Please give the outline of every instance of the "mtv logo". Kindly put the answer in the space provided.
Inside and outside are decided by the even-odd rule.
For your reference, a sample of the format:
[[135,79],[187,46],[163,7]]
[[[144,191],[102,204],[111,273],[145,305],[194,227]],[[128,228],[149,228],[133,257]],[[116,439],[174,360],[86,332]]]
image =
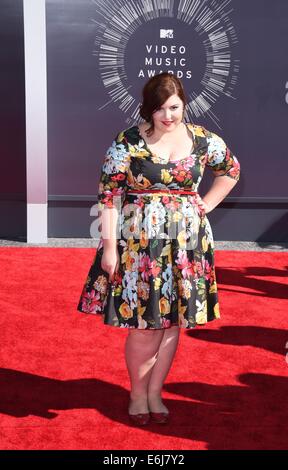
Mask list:
[[172,39],[173,37],[174,30],[172,29],[160,29],[160,38],[168,39]]

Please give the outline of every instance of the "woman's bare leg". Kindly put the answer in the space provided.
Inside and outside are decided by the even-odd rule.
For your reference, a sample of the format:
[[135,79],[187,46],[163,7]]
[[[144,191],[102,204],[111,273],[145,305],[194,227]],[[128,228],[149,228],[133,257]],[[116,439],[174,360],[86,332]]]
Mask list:
[[130,400],[129,407],[129,414],[147,413],[149,411],[148,404],[148,386],[153,367],[157,358],[157,353],[164,334],[164,330],[150,330],[130,329],[128,333],[125,346],[125,358],[131,384]]
[[177,325],[164,330],[163,337],[158,352],[157,359],[150,375],[150,380],[148,386],[148,405],[151,412],[168,412],[167,407],[162,402],[161,393],[164,382],[169,372],[176,352],[179,340],[180,329]]

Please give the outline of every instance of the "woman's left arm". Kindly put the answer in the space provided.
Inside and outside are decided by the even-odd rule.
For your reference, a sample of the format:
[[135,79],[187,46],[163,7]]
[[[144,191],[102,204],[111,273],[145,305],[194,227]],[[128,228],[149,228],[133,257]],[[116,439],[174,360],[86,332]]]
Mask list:
[[211,187],[203,198],[198,197],[198,203],[206,213],[212,211],[230,192],[240,179],[240,163],[234,154],[221,137],[214,133],[206,130],[207,145],[206,166],[212,170],[214,175],[214,180]]
[[224,175],[220,177],[215,177],[212,186],[206,194],[202,199],[199,196],[199,204],[202,209],[207,213],[211,212],[230,192],[237,183],[236,180]]

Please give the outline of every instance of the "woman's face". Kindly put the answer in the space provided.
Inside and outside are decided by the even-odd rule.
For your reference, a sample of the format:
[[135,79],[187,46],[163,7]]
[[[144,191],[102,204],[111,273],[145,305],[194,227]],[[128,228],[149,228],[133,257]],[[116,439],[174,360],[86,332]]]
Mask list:
[[161,107],[153,113],[152,117],[154,122],[154,128],[162,132],[170,132],[174,130],[182,121],[184,108],[184,105],[180,97],[176,94],[171,95]]

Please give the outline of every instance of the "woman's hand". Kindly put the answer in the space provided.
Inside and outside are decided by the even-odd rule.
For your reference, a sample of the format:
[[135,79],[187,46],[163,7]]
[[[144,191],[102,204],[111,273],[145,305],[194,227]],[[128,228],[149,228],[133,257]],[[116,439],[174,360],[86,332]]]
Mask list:
[[208,204],[201,198],[199,194],[197,194],[196,197],[196,201],[199,206],[201,210],[202,211],[206,214],[210,212],[212,210],[209,204]]
[[109,274],[109,282],[113,282],[114,280],[114,274],[118,271],[120,262],[120,257],[117,248],[104,248],[103,253],[101,260],[101,268]]

